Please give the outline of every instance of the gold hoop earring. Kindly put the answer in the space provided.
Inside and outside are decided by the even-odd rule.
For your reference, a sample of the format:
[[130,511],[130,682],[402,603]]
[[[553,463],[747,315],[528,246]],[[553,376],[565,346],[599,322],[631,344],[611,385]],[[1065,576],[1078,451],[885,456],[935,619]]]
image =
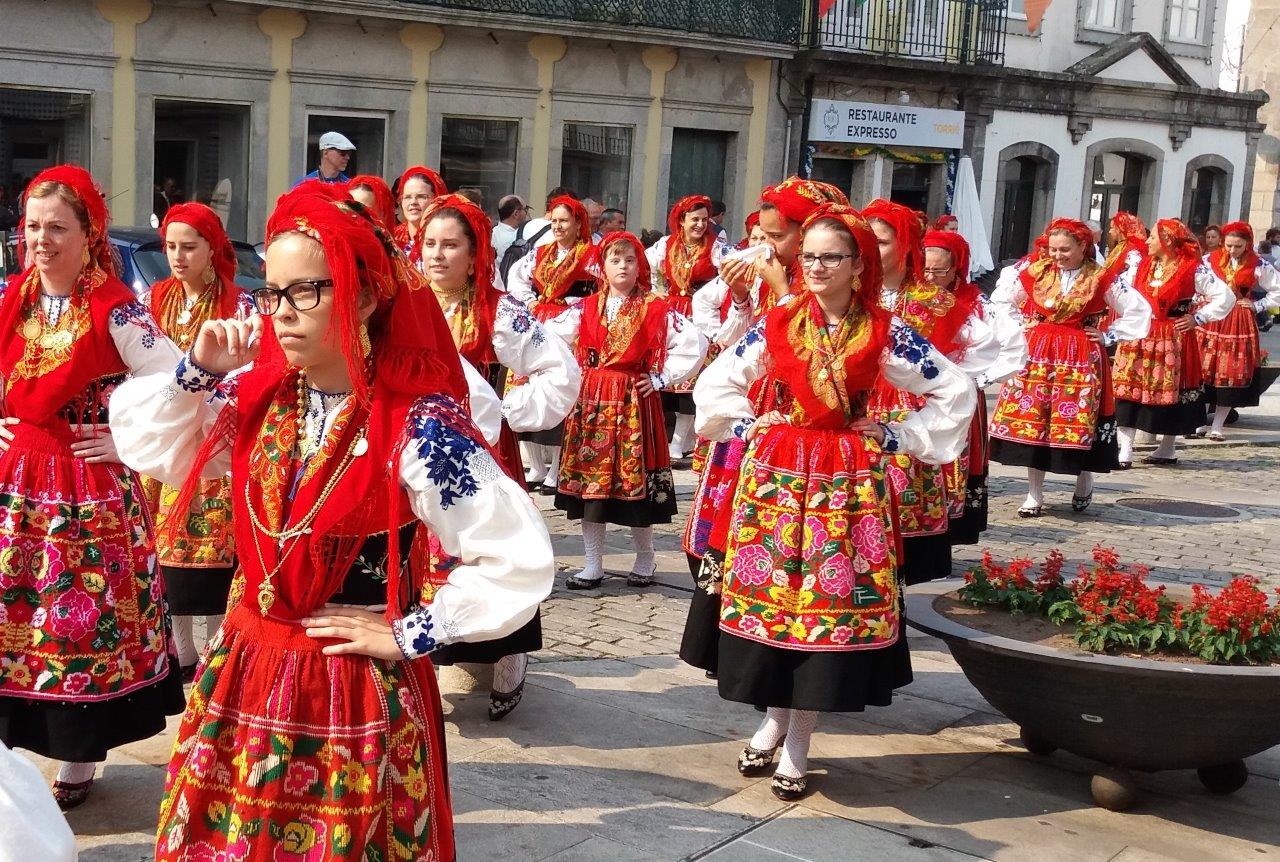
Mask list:
[[203,274],[203,281],[207,288],[215,284],[217,277],[215,269],[211,266],[206,268]]
[[82,266],[86,266],[90,263],[91,257],[89,249],[86,244],[82,252]]
[[361,353],[363,357],[367,357],[371,354],[372,346],[367,326],[362,322],[359,327],[359,332],[358,334]]

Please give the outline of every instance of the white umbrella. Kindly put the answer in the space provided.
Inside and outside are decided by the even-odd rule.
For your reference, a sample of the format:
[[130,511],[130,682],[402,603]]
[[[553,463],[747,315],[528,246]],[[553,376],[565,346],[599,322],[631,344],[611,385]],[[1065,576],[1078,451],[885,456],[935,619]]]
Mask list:
[[964,155],[959,161],[956,175],[952,211],[957,219],[959,231],[970,245],[970,278],[976,278],[995,269],[971,158]]

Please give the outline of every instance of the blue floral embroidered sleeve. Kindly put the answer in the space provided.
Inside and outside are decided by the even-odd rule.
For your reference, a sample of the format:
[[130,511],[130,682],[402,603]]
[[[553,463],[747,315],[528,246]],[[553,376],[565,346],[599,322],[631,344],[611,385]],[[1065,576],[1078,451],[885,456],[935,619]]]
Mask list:
[[435,629],[430,608],[423,607],[400,619],[393,621],[392,632],[397,644],[407,660],[411,660],[425,656],[434,651],[438,644],[434,634]]
[[931,380],[938,376],[939,370],[931,357],[932,347],[931,343],[912,328],[896,319],[891,328],[891,350],[893,355],[911,364],[926,380]]
[[447,510],[459,500],[476,494],[480,487],[496,479],[501,472],[469,416],[457,402],[445,396],[437,395],[424,397],[416,403],[410,415],[410,442],[425,466],[429,478],[439,491],[442,509]]
[[116,307],[111,313],[111,323],[116,326],[133,325],[142,330],[142,345],[148,349],[154,347],[157,342],[166,338],[155,321],[149,309],[137,300],[131,300]]
[[764,339],[764,329],[765,321],[762,319],[748,329],[739,341],[735,348],[735,354],[740,358],[744,357],[748,347]]

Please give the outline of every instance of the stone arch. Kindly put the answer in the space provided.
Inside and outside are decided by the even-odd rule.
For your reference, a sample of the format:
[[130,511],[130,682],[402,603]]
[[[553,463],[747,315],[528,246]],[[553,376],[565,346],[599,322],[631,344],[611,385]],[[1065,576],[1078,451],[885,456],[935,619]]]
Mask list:
[[[1037,229],[1047,224],[1052,215],[1060,156],[1058,152],[1042,142],[1024,141],[1006,147],[998,154],[996,188],[992,238],[992,250],[998,261],[1026,254],[1026,249],[1017,251],[1023,244],[1029,247]],[[1024,174],[1029,167],[1035,172],[1028,190]]]
[[1137,185],[1137,204],[1131,208],[1148,224],[1153,222],[1157,214],[1162,175],[1166,154],[1164,149],[1148,141],[1131,138],[1109,138],[1090,145],[1086,150],[1084,162],[1084,182],[1081,201],[1081,219],[1089,219],[1094,188],[1095,163],[1099,156],[1112,153],[1128,157],[1137,157],[1145,164],[1141,178]]
[[[1185,168],[1181,216],[1185,223],[1197,230],[1204,228],[1198,222],[1203,221],[1207,224],[1221,224],[1229,219],[1229,199],[1234,179],[1235,166],[1220,154],[1206,153],[1189,160]],[[1213,175],[1213,188],[1201,190],[1197,182],[1198,176],[1202,178],[1207,175]],[[1207,201],[1200,200],[1200,195],[1206,195]]]

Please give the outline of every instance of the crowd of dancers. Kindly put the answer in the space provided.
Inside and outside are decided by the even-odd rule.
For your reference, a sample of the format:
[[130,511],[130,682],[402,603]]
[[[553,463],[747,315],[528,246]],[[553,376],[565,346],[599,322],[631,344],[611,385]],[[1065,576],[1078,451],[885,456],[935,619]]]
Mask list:
[[[923,215],[886,200],[856,210],[836,187],[795,177],[765,189],[737,248],[708,228],[711,200],[697,195],[675,203],[664,239],[649,247],[622,230],[594,240],[586,208],[570,194],[547,201],[550,238],[500,273],[485,212],[422,165],[404,173],[394,195],[380,177],[304,183],[280,199],[266,226],[265,285],[246,295],[234,282],[235,256],[216,214],[198,203],[171,207],[159,229],[173,273],[140,300],[116,277],[107,240],[108,205],[86,171],[64,165],[39,174],[26,191],[22,230],[26,266],[0,297],[0,372],[4,379],[0,467],[0,741],[62,762],[52,792],[64,809],[82,804],[109,749],[162,732],[166,715],[182,714],[160,808],[157,860],[314,858],[455,859],[443,728],[433,663],[494,664],[489,718],[499,721],[520,704],[529,657],[543,642],[538,606],[552,590],[555,555],[529,486],[542,487],[582,530],[585,565],[566,581],[571,590],[600,585],[607,525],[628,528],[636,554],[626,583],[644,588],[657,571],[653,527],[686,517],[683,541],[695,587],[679,655],[715,680],[721,697],[765,710],[736,764],[742,775],[770,775],[773,794],[790,801],[808,793],[808,749],[819,714],[885,706],[912,677],[902,604],[904,585],[951,574],[952,546],[976,543],[986,524],[989,461],[1027,467],[1029,489],[1019,515],[1042,516],[1046,472],[1077,476],[1072,509],[1090,507],[1095,473],[1131,467],[1136,430],[1159,436],[1151,464],[1174,465],[1179,435],[1221,436],[1229,410],[1258,404],[1260,352],[1255,312],[1280,308],[1280,280],[1243,223],[1224,225],[1222,247],[1205,255],[1182,223],[1115,216],[1104,258],[1085,223],[1056,218],[1024,259],[1003,271],[990,298],[970,280],[969,249],[950,219],[928,230]],[[678,513],[672,463],[691,451],[698,484],[688,512]],[[202,655],[190,627],[195,616],[210,621]],[[988,418],[983,390],[999,384],[999,400]]]

